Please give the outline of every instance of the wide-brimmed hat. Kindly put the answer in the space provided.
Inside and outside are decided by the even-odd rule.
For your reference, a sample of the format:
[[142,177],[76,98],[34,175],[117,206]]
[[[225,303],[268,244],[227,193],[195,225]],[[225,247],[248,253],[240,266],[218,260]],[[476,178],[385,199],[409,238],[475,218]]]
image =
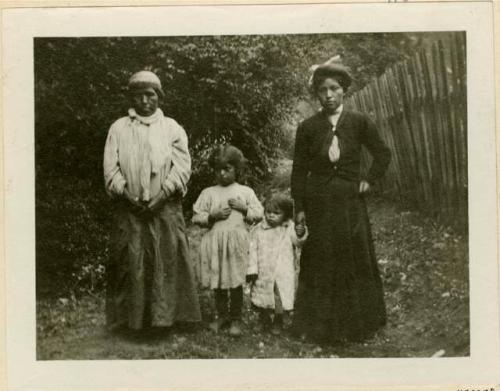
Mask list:
[[310,80],[310,85],[313,90],[315,90],[320,81],[324,80],[326,78],[331,77],[337,79],[339,83],[342,87],[344,91],[348,89],[352,82],[352,79],[349,68],[340,63],[340,56],[336,56],[323,63],[312,67],[313,72],[312,76]]
[[154,73],[150,71],[143,70],[136,73],[131,76],[128,83],[128,87],[130,91],[135,91],[147,88],[153,88],[162,98],[164,95],[164,91],[163,93],[161,82],[158,76]]

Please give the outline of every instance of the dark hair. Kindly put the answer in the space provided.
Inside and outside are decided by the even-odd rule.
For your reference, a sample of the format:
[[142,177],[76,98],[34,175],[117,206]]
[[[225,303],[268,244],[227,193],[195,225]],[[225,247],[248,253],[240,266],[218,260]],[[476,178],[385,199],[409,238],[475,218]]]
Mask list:
[[348,68],[340,65],[334,64],[320,65],[313,73],[311,87],[313,92],[316,92],[319,86],[325,79],[330,78],[337,80],[340,85],[346,93],[352,81]]
[[283,212],[285,221],[293,218],[293,202],[291,198],[284,194],[276,193],[265,199],[264,206],[265,210],[275,210],[277,209]]
[[238,176],[241,172],[245,165],[246,160],[241,150],[229,144],[225,144],[217,147],[212,153],[209,158],[209,164],[212,169],[215,169],[222,164],[227,163],[231,164],[236,170]]

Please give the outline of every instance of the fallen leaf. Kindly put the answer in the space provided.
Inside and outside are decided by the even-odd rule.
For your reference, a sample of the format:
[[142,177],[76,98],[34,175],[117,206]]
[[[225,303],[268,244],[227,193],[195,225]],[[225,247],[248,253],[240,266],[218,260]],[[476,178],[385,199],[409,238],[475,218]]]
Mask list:
[[67,305],[69,303],[69,299],[65,298],[59,298],[59,302],[63,305]]
[[445,350],[442,349],[434,353],[431,357],[435,358],[444,356],[445,352],[446,354]]

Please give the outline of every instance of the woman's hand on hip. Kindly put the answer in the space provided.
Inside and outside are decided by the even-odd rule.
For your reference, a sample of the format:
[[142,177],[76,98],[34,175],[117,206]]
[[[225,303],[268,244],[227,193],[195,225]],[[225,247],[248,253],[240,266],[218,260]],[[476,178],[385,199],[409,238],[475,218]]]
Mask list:
[[370,185],[366,180],[362,180],[360,183],[359,188],[359,193],[362,194],[367,193],[370,189]]

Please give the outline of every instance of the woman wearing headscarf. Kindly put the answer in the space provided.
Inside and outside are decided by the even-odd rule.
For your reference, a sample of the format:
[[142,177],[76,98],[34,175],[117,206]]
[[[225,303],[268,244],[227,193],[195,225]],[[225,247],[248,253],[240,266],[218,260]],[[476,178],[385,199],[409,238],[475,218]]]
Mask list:
[[[390,161],[390,152],[380,137],[376,127],[367,115],[346,109],[343,104],[344,95],[351,84],[351,77],[347,68],[336,62],[330,61],[315,68],[311,81],[313,92],[323,107],[319,112],[302,122],[297,129],[291,184],[295,207],[296,226],[307,225],[310,233],[300,259],[301,268],[294,323],[294,331],[302,337],[307,336],[320,343],[336,343],[348,340],[361,340],[368,337],[387,322],[381,280],[377,266],[369,221],[364,196],[374,182],[384,174]],[[366,147],[374,158],[366,177],[360,174],[361,147]]]
[[117,120],[110,128],[105,146],[103,167],[106,190],[116,203],[116,222],[111,240],[110,262],[108,266],[107,301],[106,312],[108,326],[112,329],[125,326],[133,331],[151,327],[168,327],[177,322],[198,322],[201,318],[193,271],[189,256],[181,201],[186,192],[191,170],[191,164],[186,133],[176,121],[164,115],[158,104],[164,95],[159,78],[153,72],[141,71],[131,77],[128,85],[132,106],[128,111],[128,115]]

